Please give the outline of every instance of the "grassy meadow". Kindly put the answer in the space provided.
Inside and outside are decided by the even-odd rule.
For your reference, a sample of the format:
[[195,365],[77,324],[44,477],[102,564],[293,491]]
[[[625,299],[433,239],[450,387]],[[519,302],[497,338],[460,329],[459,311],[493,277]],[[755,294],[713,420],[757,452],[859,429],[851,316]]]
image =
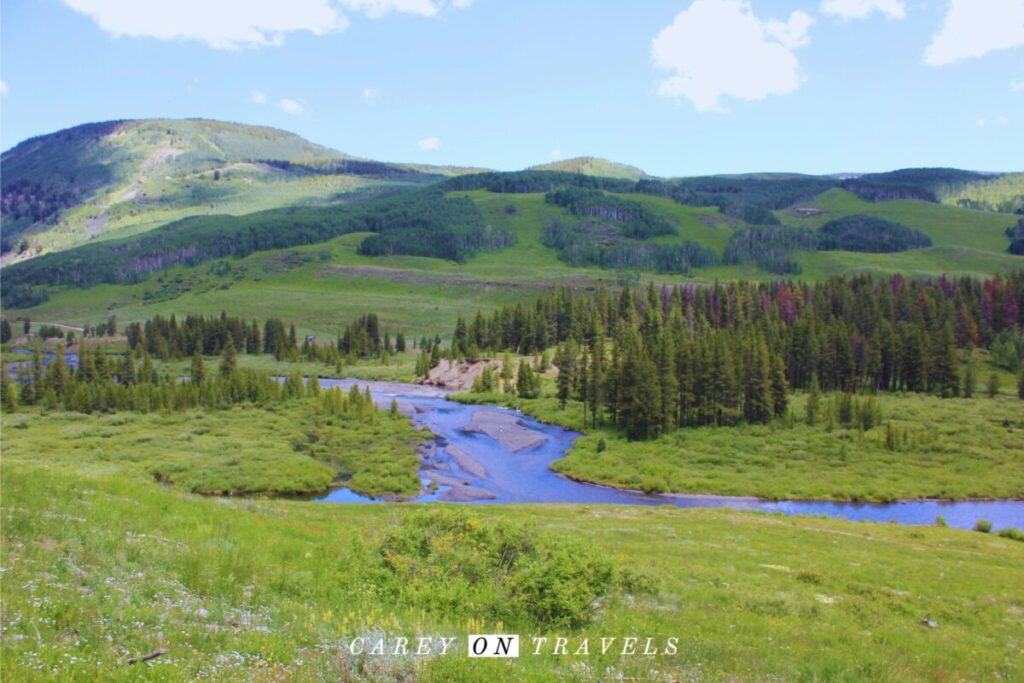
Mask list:
[[416,449],[430,434],[415,429],[404,415],[392,416],[381,410],[370,418],[357,415],[319,415],[309,399],[295,399],[285,404],[260,407],[250,405],[212,411],[192,410],[183,412],[92,414],[25,409],[4,417],[3,459],[5,463],[44,462],[50,468],[99,475],[116,476],[143,482],[157,481],[189,492],[222,495],[259,494],[292,494],[324,492],[337,481],[358,492],[374,496],[414,496],[420,489]]
[[[1024,544],[995,536],[937,528],[911,528],[715,510],[554,506],[474,506],[465,512],[470,529],[518,528],[536,537],[572,538],[617,567],[639,571],[644,591],[619,587],[607,592],[582,625],[554,627],[528,617],[498,620],[490,607],[444,593],[448,580],[468,581],[451,562],[461,554],[430,556],[434,578],[424,578],[420,595],[382,566],[385,537],[407,528],[411,517],[441,508],[409,505],[326,505],[298,502],[199,497],[140,478],[41,460],[5,460],[3,464],[3,639],[0,662],[10,680],[296,680],[549,681],[554,674],[564,680],[1016,680],[1024,676]],[[353,657],[344,646],[355,636],[450,636],[464,649],[467,632],[569,636],[573,652],[583,637],[591,637],[590,656],[533,654],[529,639],[519,660],[469,660],[462,651],[445,657]],[[600,636],[679,637],[676,655],[622,657],[616,652],[599,655]],[[128,660],[162,649],[165,655],[133,666]],[[492,578],[485,575],[470,587],[487,595]]]

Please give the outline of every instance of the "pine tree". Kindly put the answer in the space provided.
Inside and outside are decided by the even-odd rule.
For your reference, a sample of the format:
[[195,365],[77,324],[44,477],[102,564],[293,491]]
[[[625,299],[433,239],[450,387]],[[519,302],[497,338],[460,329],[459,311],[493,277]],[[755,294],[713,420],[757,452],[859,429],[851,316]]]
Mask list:
[[933,346],[933,351],[928,373],[929,377],[929,386],[932,391],[944,398],[956,397],[959,393],[960,379],[957,369],[958,361],[952,325],[947,325],[943,332],[942,336]]
[[1000,387],[999,376],[994,372],[989,375],[986,388],[987,390],[987,396],[990,398],[994,398],[998,395]]
[[502,385],[506,392],[511,392],[513,388],[512,383],[514,375],[511,356],[506,353],[503,359],[501,374]]
[[964,370],[963,383],[963,394],[964,398],[972,398],[976,388],[976,381],[973,360],[969,359]]
[[808,425],[812,426],[816,423],[820,410],[820,388],[816,372],[811,374],[811,383],[808,395],[808,398],[805,409],[806,421]]
[[519,364],[516,385],[516,390],[520,398],[536,398],[539,394],[539,380],[535,376],[530,367],[529,363],[526,359],[522,359]]
[[1018,397],[1024,401],[1024,368],[1022,368],[1018,378]]
[[36,384],[32,381],[30,373],[23,364],[18,371],[18,382],[20,386],[20,402],[25,405],[33,405],[36,400]]
[[154,384],[158,382],[158,378],[151,358],[148,353],[143,352],[142,363],[138,378],[140,383],[150,383]]
[[771,389],[773,413],[777,417],[783,416],[786,412],[788,404],[787,390],[788,386],[786,378],[785,365],[782,356],[778,354],[774,354],[771,359]]
[[576,374],[578,361],[576,343],[571,339],[558,350],[555,362],[558,368],[557,385],[557,393],[560,409],[564,410],[568,401],[571,397],[573,387],[576,382]]
[[133,350],[129,347],[122,362],[121,367],[118,373],[118,378],[119,382],[127,386],[134,384],[136,380],[133,355]]
[[675,428],[677,424],[679,392],[677,375],[675,365],[675,347],[671,334],[665,332],[661,336],[658,348],[657,369],[657,377],[660,382],[660,429],[662,433],[667,432]]
[[758,339],[747,348],[746,373],[744,384],[744,416],[747,421],[757,423],[764,423],[768,421],[772,413],[771,376],[771,369],[766,345],[763,339]]
[[206,378],[206,373],[204,361],[200,346],[196,346],[191,365],[190,374],[191,380],[194,385],[202,385]]
[[230,379],[235,373],[237,369],[236,349],[232,338],[229,334],[223,349],[223,356],[219,368],[220,376],[226,379]]
[[602,420],[603,414],[605,371],[605,354],[603,334],[603,330],[599,330],[599,335],[595,339],[589,369],[587,402],[589,406],[591,417],[591,424],[598,425]]
[[58,346],[55,359],[48,366],[46,372],[46,386],[53,389],[57,395],[62,395],[65,393],[69,379],[63,348]]
[[16,392],[8,374],[6,366],[0,364],[0,406],[2,406],[2,412],[6,414],[15,413],[17,404]]

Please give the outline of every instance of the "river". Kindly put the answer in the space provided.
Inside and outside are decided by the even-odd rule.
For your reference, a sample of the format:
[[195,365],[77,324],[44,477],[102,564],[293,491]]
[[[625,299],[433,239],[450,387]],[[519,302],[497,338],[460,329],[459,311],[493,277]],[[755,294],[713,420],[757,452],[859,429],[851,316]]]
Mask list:
[[[1009,527],[1024,529],[1024,501],[954,501],[914,500],[883,504],[847,503],[824,501],[772,501],[755,498],[707,495],[654,495],[577,482],[552,471],[549,466],[565,454],[579,434],[502,407],[453,403],[445,398],[449,392],[440,388],[391,382],[320,379],[321,386],[348,389],[354,384],[369,387],[378,404],[386,407],[395,398],[401,410],[438,437],[436,452],[426,454],[420,473],[425,485],[444,481],[435,490],[416,498],[415,502],[436,502],[457,499],[480,504],[499,503],[567,503],[582,504],[669,505],[684,508],[727,508],[789,514],[818,515],[857,521],[888,522],[916,525],[934,525],[937,516],[943,516],[950,527],[969,529],[981,518],[990,521],[996,530]],[[370,503],[376,501],[340,487],[318,501],[334,503]],[[466,429],[481,424],[504,441],[517,439],[528,447],[515,451],[487,434]]]

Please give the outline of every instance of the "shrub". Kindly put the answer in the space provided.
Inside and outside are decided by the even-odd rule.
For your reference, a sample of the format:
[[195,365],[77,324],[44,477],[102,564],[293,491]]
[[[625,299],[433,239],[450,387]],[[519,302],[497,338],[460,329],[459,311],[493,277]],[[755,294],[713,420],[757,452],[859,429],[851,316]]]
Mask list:
[[1015,528],[1007,528],[1000,531],[998,535],[1003,538],[1017,541],[1024,542],[1024,532]]
[[376,548],[379,579],[376,583],[399,604],[421,609],[440,610],[450,615],[490,618],[508,623],[526,622],[546,627],[579,627],[590,621],[595,602],[617,587],[631,591],[652,589],[653,582],[630,572],[619,573],[599,552],[578,542],[549,536],[523,526],[506,522],[486,524],[460,510],[435,509],[408,517],[387,533]]
[[796,576],[797,580],[804,583],[817,585],[821,583],[822,579],[822,575],[818,572],[813,570],[800,570]]
[[989,533],[992,528],[992,523],[987,520],[978,520],[974,526],[974,530],[983,533]]
[[943,528],[947,528],[948,524],[943,516],[940,515],[936,517],[935,523],[937,527]]

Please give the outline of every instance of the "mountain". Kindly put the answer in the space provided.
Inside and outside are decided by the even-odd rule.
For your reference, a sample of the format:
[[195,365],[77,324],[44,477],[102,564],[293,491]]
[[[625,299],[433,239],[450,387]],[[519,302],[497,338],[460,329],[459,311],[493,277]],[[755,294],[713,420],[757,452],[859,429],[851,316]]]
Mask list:
[[385,163],[359,159],[310,142],[292,133],[272,128],[200,119],[178,120],[152,119],[91,123],[26,140],[0,156],[2,224],[5,262],[69,248],[85,242],[144,232],[186,216],[204,213],[240,214],[286,206],[342,202],[355,197],[428,182],[475,169],[462,169]]
[[591,176],[637,180],[648,176],[644,171],[636,167],[595,157],[584,156],[533,166],[527,170],[556,171],[581,174]]

